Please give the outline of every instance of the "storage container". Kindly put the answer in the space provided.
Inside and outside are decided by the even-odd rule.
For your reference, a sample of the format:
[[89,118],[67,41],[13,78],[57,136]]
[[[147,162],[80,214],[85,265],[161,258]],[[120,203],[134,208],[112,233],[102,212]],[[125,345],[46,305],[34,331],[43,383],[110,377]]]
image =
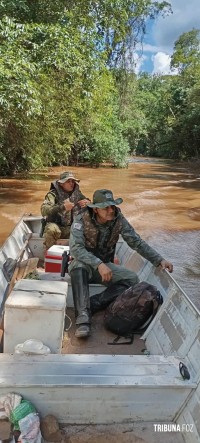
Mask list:
[[62,260],[62,256],[65,251],[69,252],[69,246],[59,245],[53,245],[52,247],[48,249],[45,255],[45,272],[59,273],[61,272]]
[[4,327],[4,353],[13,353],[16,345],[30,339],[34,339],[42,341],[44,345],[48,346],[52,353],[61,353],[63,334],[68,283],[61,281],[43,281],[24,279],[16,283],[5,304]]

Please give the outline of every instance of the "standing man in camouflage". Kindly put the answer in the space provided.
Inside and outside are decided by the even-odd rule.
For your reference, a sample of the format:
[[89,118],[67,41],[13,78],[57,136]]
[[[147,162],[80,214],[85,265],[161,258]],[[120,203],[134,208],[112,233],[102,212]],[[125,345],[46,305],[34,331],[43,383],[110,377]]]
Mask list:
[[139,282],[138,277],[135,272],[118,265],[114,264],[114,257],[116,244],[120,234],[130,247],[151,262],[154,266],[158,266],[171,272],[173,271],[173,265],[167,261],[144,241],[139,236],[123,215],[117,205],[122,204],[122,198],[114,199],[112,192],[110,190],[102,189],[94,192],[93,198],[93,202],[88,204],[85,212],[77,216],[72,225],[70,237],[70,253],[73,259],[69,269],[70,271],[75,309],[76,323],[77,327],[75,335],[80,338],[90,336],[90,316],[89,282],[98,283],[108,286],[119,281],[124,279],[129,280],[130,284],[134,285]]
[[44,231],[44,245],[47,250],[61,238],[65,239],[69,238],[71,225],[73,221],[73,217],[79,213],[84,208],[85,208],[90,201],[82,193],[79,188],[79,181],[70,170],[62,173],[58,179],[51,183],[49,192],[46,194],[45,199],[41,207],[41,214],[46,220],[46,225]]

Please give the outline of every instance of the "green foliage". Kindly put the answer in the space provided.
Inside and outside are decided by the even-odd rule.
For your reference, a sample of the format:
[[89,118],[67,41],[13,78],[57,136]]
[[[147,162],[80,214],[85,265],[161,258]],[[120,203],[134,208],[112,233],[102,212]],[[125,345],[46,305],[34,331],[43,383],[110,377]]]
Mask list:
[[76,164],[79,162],[86,161],[93,165],[98,166],[100,163],[108,161],[115,165],[120,167],[126,164],[129,147],[125,140],[123,138],[122,131],[123,127],[119,120],[118,113],[119,107],[117,89],[111,72],[105,68],[101,71],[101,75],[97,74],[93,84],[93,91],[91,91],[89,97],[85,98],[82,116],[82,126],[77,127],[77,139],[73,146],[73,151],[72,158]]
[[0,0],[0,16],[6,15],[12,18],[15,18],[17,22],[24,23],[55,23],[61,18],[66,7],[67,8],[69,2],[66,0]]
[[182,34],[179,39],[175,42],[174,53],[172,59],[172,66],[178,68],[180,74],[177,78],[174,91],[173,89],[173,98],[176,105],[176,119],[173,126],[174,136],[173,143],[172,145],[180,158],[189,158],[193,157],[198,158],[200,154],[200,126],[199,122],[200,116],[200,45],[200,30],[193,29],[192,31]]
[[200,61],[199,59],[200,47],[200,30],[194,29],[193,30],[182,34],[175,43],[174,47],[174,51],[173,55],[171,59],[171,68],[178,68],[179,73],[181,73],[191,66],[199,65]]
[[[87,37],[80,32],[72,29],[73,33],[59,25],[19,25],[10,19],[6,18],[1,22],[0,35],[2,43],[0,66],[0,77],[1,81],[0,90],[0,116],[3,135],[2,140],[2,152],[6,151],[8,146],[14,147],[13,143],[20,146],[21,159],[26,151],[27,156],[26,162],[20,161],[20,165],[11,159],[7,159],[6,173],[11,172],[19,168],[27,168],[66,162],[70,151],[70,145],[75,137],[75,132],[82,110],[82,103],[89,94],[97,68],[101,67],[101,58],[97,61],[93,44],[87,45]],[[15,137],[11,136],[13,131],[7,131],[12,121],[15,128]]]
[[200,54],[200,39],[199,31],[194,30],[181,36],[175,44],[175,51],[172,57],[172,66],[179,68],[179,74],[171,76],[153,76],[146,74],[142,74],[136,79],[131,75],[126,75],[126,85],[125,92],[121,93],[121,114],[124,124],[124,133],[128,140],[131,148],[134,153],[161,157],[185,159],[193,157],[198,158],[200,154]]
[[[106,66],[125,61],[125,55],[130,45],[134,44],[144,31],[146,17],[154,18],[158,14],[168,10],[170,5],[166,2],[159,3],[152,0],[119,1],[105,0],[94,2],[90,0],[71,1],[51,0],[0,0],[0,126],[1,130],[0,143],[1,150],[0,161],[0,170],[5,174],[27,169],[66,163],[73,158],[98,164],[102,162],[109,161],[118,166],[125,164],[129,147],[127,141],[128,137],[121,118],[119,94],[115,84],[115,76]],[[134,123],[133,115],[129,120]]]
[[99,1],[81,0],[75,2],[71,0],[0,0],[0,173],[6,175],[23,170],[61,164],[87,162],[96,166],[103,162],[110,162],[117,167],[126,166],[129,152],[176,158],[199,157],[200,123],[200,63],[199,30],[193,30],[180,36],[175,45],[171,66],[179,71],[175,76],[152,76],[145,74],[137,77],[131,68],[134,56],[133,48],[144,34],[146,18],[154,18],[159,14],[171,13],[169,3],[150,0],[103,0]]

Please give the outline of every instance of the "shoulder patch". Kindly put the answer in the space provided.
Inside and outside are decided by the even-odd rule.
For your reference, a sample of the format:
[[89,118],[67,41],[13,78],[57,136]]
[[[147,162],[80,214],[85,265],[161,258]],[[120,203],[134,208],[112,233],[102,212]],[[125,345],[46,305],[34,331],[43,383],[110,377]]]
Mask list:
[[74,222],[74,229],[76,229],[80,230],[82,228],[82,224],[77,222]]

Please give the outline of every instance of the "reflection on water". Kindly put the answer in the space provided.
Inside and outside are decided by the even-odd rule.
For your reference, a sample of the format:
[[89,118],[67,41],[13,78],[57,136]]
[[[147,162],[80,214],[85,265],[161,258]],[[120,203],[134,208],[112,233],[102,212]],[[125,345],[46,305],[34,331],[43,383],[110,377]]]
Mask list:
[[[174,263],[174,276],[192,299],[198,304],[200,268],[199,246],[200,214],[199,192],[200,188],[200,175],[198,170],[191,167],[187,164],[177,163],[171,161],[134,158],[127,169],[116,169],[109,167],[94,168],[82,167],[69,167],[81,180],[80,185],[82,192],[91,199],[95,189],[107,188],[113,190],[115,198],[120,196],[124,200],[121,206],[121,210],[140,235],[147,240],[163,255]],[[2,243],[13,228],[15,224],[24,213],[31,213],[36,215],[40,213],[40,207],[51,181],[56,179],[60,173],[69,168],[63,167],[54,167],[43,173],[39,172],[15,179],[0,179],[0,220],[1,224],[0,243]]]

